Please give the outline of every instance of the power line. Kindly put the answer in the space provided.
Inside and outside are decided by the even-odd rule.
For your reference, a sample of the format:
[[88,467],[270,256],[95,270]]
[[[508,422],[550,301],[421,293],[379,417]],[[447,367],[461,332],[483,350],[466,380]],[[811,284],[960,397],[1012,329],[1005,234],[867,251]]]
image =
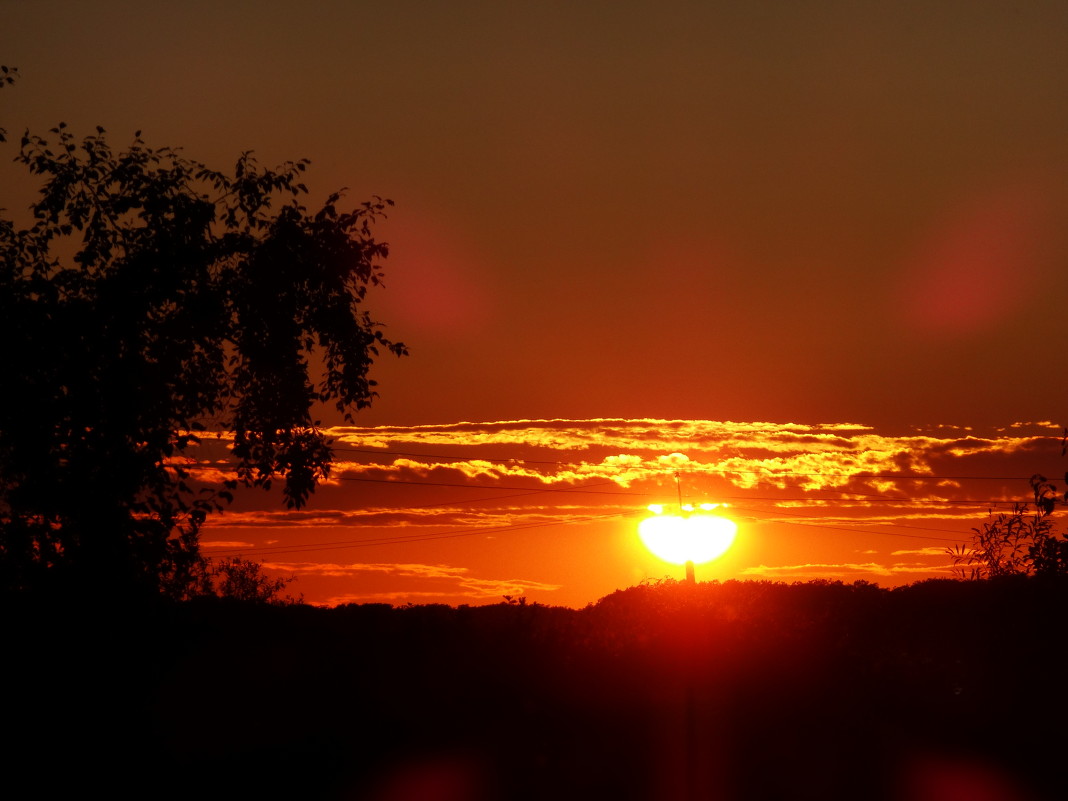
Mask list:
[[[630,490],[594,490],[588,488],[614,483],[611,479],[577,487],[521,487],[513,485],[497,485],[451,482],[444,482],[391,478],[376,478],[360,476],[337,476],[330,480],[381,484],[456,488],[465,489],[480,489],[492,491],[513,491],[523,494],[560,493],[618,495],[637,497],[649,497],[664,493]],[[971,500],[896,498],[880,493],[879,497],[835,499],[797,498],[758,499],[762,500],[852,503],[970,504],[983,505],[1014,502],[1008,499]],[[208,463],[184,465],[185,469],[208,468],[217,468],[218,464]],[[790,473],[777,475],[816,476],[844,476],[849,474]],[[1014,478],[973,476],[969,478],[976,480],[1019,480]],[[850,490],[838,490],[831,488],[819,488],[819,492],[836,492],[848,494]],[[942,480],[965,480],[966,477],[927,477]],[[722,495],[718,497],[752,499],[751,496],[728,496]],[[888,477],[871,475],[870,478],[883,478]],[[911,477],[899,477],[903,480]],[[858,474],[854,477],[865,477]]]
[[[559,521],[514,524],[506,526],[469,528],[453,531],[405,535],[390,537],[377,537],[295,545],[254,546],[247,548],[224,548],[213,552],[220,554],[254,553],[266,556],[284,555],[341,549],[388,546],[473,536],[555,526],[562,526],[641,514],[643,511],[617,512]],[[931,541],[960,542],[960,538],[939,537],[928,535],[915,535],[896,532],[861,529],[822,523],[781,520],[773,522],[788,525],[794,525],[868,535],[873,534]],[[805,515],[778,510],[770,511],[753,508],[736,506],[731,508],[757,515],[782,515],[813,520]],[[940,530],[902,524],[888,524],[894,527],[936,531]]]
[[480,456],[476,457],[472,456],[436,454],[429,454],[400,451],[356,448],[344,446],[332,446],[332,451],[341,451],[363,453],[376,455],[401,456],[424,459],[452,460],[463,459],[483,461],[498,463],[515,463],[553,465],[559,466],[564,465],[572,466],[583,464],[581,462],[558,460],[535,460],[524,458],[500,458]]
[[803,503],[809,505],[836,505],[840,506],[861,505],[876,505],[880,504],[938,506],[946,505],[969,506],[996,506],[1000,504],[1020,503],[1020,501],[1009,499],[955,499],[877,498],[849,498],[843,499],[821,498],[785,497],[778,498],[770,497],[758,497],[737,495],[731,496],[718,496],[726,500],[761,501],[779,503]]
[[[822,477],[890,480],[922,480],[926,481],[951,480],[975,480],[1028,481],[1032,477],[1010,476],[969,476],[921,474],[879,473],[839,473],[817,472],[775,471],[764,470],[754,471],[720,468],[717,472],[722,475],[747,475],[776,477],[780,476],[799,477]],[[388,450],[355,448],[344,446],[338,446],[331,449],[387,456],[403,456],[426,459],[462,461],[481,461],[499,464],[538,464],[562,466],[604,466],[584,461],[548,460],[534,460],[517,457],[492,457],[456,454],[431,454]],[[687,466],[649,466],[643,465],[628,465],[631,469],[644,470],[650,472],[688,472]]]
[[[795,525],[813,528],[817,528],[869,535],[876,534],[880,535],[914,539],[942,541],[958,543],[962,539],[921,535],[913,535],[887,531],[875,531],[813,522],[808,524],[795,521],[781,520],[773,522],[788,525]],[[813,519],[804,515],[786,512],[780,510],[770,511],[740,507],[733,507],[738,509],[756,514],[780,514],[804,518],[808,520]],[[896,527],[915,528],[920,528],[901,524],[889,524]]]
[[601,515],[594,515],[563,521],[551,521],[486,528],[471,528],[458,531],[405,535],[394,537],[383,537],[336,541],[325,543],[313,543],[297,546],[255,546],[248,548],[223,548],[212,552],[223,554],[252,552],[268,556],[329,550],[413,543],[442,539],[447,539],[554,526],[561,526],[620,517],[631,516],[640,512],[618,512]]
[[[479,484],[466,484],[454,482],[440,482],[418,481],[399,479],[381,479],[361,477],[342,477],[335,479],[342,481],[408,485],[473,489],[522,491],[530,493],[566,493],[641,496],[648,496],[654,493],[619,490],[590,490],[585,487],[569,488],[536,488],[501,485],[495,486]],[[598,486],[611,483],[611,480],[585,486]]]
[[[381,537],[294,546],[264,546],[245,549],[223,549],[219,552],[254,552],[266,555],[278,555],[355,547],[370,547],[429,541],[577,523],[641,513],[637,511],[630,513],[614,513],[569,520],[521,524],[489,528],[482,527],[457,531],[417,534],[395,537]],[[341,476],[335,480],[372,483],[485,490],[494,492],[511,491],[511,495],[470,499],[465,503],[478,503],[552,493],[609,495],[635,497],[648,497],[657,493],[628,490],[597,490],[589,488],[614,483],[607,480],[579,487],[523,487],[512,485],[495,485],[352,476]],[[968,500],[893,498],[880,492],[880,497],[852,498],[770,498],[747,496],[724,496],[726,500],[763,501],[778,503],[834,504],[841,506],[887,504],[910,505],[956,505],[989,506],[1013,502],[1008,500]],[[900,480],[1019,480],[1012,477],[902,475],[894,474],[757,473],[753,475],[848,476],[859,478],[890,478]],[[856,533],[955,542],[959,539],[885,531],[873,531],[813,522],[778,521],[782,523]],[[744,507],[733,507],[756,514],[801,517],[811,521],[808,516],[779,509],[773,512]],[[410,509],[462,505],[463,501],[447,501],[433,504],[402,506]],[[902,524],[888,524],[894,527],[936,531],[940,530]],[[407,453],[425,458],[457,458]],[[825,489],[821,491],[848,494],[847,490]],[[542,464],[575,464],[566,462],[538,462]],[[510,459],[500,461],[513,462],[530,461]],[[739,474],[745,471],[723,471],[727,473]]]
[[[715,470],[701,469],[701,473],[714,473],[721,476],[736,475],[746,475],[772,478],[787,477],[812,478],[842,478],[866,480],[909,481],[1029,481],[1032,476],[996,476],[881,473],[805,472],[782,470],[743,470],[724,467]],[[533,464],[576,467],[605,467],[605,465],[583,461],[551,460],[535,460],[518,457],[492,457],[458,454],[434,454],[337,446],[331,450],[387,456],[402,456],[425,459],[460,461],[478,461],[509,465]],[[694,472],[685,465],[675,466],[656,466],[640,464],[624,466],[630,469],[654,473]],[[206,463],[217,468],[215,463]]]
[[[246,553],[276,556],[332,550],[398,545],[584,523],[642,514],[642,510],[631,512],[616,512],[569,519],[396,536],[384,536],[297,545],[281,545],[218,549],[215,554]],[[578,487],[528,487],[356,476],[338,476],[334,480],[340,481],[481,490],[514,493],[507,495],[421,505],[406,505],[397,508],[418,509],[495,501],[550,493],[642,497],[663,494],[630,490],[598,490],[589,488],[615,483],[607,480]],[[976,476],[886,473],[843,473],[722,469],[711,471],[721,476],[744,475],[772,478],[840,478],[862,480],[907,481],[997,481],[1026,482],[1029,478],[1014,476]],[[887,504],[912,505],[957,505],[990,506],[1014,502],[1009,500],[962,500],[895,498],[880,493],[879,497],[847,498],[772,498],[735,495],[723,496],[726,500],[759,501],[777,503],[835,504],[840,506]],[[779,519],[775,523],[851,533],[957,543],[962,539],[859,528],[817,522],[810,516],[781,509],[771,511],[732,504],[732,508],[755,515],[804,518],[804,522]],[[464,456],[353,448],[338,445],[334,450],[368,454],[454,461],[464,461]],[[468,457],[466,461],[478,461],[509,465],[539,465],[609,467],[586,462],[476,457]],[[680,470],[690,472],[685,466],[620,465],[625,469],[644,471],[651,476]],[[943,532],[943,530],[897,523],[883,524],[860,524]],[[186,465],[191,468],[202,467],[218,468],[223,465],[208,462]],[[847,490],[824,489],[820,491],[848,494]]]

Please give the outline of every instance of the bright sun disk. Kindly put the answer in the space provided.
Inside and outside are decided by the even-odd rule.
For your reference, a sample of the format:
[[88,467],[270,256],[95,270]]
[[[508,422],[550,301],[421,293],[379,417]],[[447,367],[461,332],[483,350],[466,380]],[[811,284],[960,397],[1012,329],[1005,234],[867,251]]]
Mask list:
[[[720,516],[697,513],[681,515],[660,514],[658,509],[649,507],[656,514],[641,521],[638,528],[639,536],[645,546],[657,557],[667,562],[681,565],[689,561],[699,564],[711,561],[722,555],[733,543],[738,526],[731,520]],[[714,505],[702,504],[701,509],[712,509]],[[688,511],[694,507],[684,507],[682,511]]]

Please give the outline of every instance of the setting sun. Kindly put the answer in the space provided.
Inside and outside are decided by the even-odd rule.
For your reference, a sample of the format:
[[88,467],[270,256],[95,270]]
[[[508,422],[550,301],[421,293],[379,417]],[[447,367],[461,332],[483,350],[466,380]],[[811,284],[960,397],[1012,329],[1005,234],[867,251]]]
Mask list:
[[716,507],[712,504],[703,504],[695,510],[693,506],[682,506],[682,515],[664,514],[663,507],[655,505],[648,507],[654,514],[639,523],[639,536],[645,546],[657,557],[667,562],[680,565],[690,562],[697,564],[709,562],[724,554],[734,541],[737,525],[727,518],[703,513]]

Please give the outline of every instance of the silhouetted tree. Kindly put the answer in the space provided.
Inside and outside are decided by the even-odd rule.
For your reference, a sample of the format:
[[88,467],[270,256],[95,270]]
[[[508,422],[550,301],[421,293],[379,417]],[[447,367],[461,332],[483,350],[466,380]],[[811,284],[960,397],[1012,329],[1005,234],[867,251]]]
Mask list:
[[1043,475],[1036,474],[1029,479],[1035,504],[1015,504],[1010,513],[991,514],[987,522],[973,529],[974,536],[970,545],[958,545],[947,550],[959,576],[972,579],[991,578],[1012,575],[1068,575],[1068,539],[1056,532],[1051,516],[1057,505],[1065,503],[1068,495],[1059,493],[1056,486]]
[[[387,246],[372,236],[372,225],[391,201],[376,198],[349,211],[339,210],[340,192],[314,212],[302,206],[304,159],[267,170],[244,152],[231,173],[216,171],[169,148],[149,148],[137,133],[127,150],[113,151],[102,128],[78,142],[61,122],[48,139],[25,134],[16,159],[43,182],[26,229],[0,217],[0,340],[3,344],[0,404],[0,588],[19,591],[53,583],[112,584],[181,596],[189,591],[202,567],[197,534],[207,515],[225,506],[238,483],[266,488],[280,482],[286,505],[299,508],[330,469],[331,448],[315,416],[317,403],[333,404],[347,419],[376,396],[367,370],[381,349],[403,356],[405,346],[387,339],[363,307],[367,288],[379,284]],[[189,469],[192,447],[206,431],[232,432],[237,478],[218,490],[194,487]]]
[[282,594],[287,586],[295,580],[291,577],[287,578],[273,578],[265,574],[262,567],[259,563],[239,557],[235,557],[206,563],[201,590],[203,594],[245,602],[280,604],[299,602],[300,598],[294,598]]
[[[17,69],[2,65],[0,65],[0,88],[10,85],[16,80],[18,73]],[[0,143],[6,142],[6,129],[0,127]]]

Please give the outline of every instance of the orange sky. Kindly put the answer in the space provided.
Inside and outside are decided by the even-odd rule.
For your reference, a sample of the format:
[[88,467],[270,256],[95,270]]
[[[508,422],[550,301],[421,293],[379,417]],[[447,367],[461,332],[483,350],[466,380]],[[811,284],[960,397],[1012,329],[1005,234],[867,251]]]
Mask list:
[[[1060,430],[1050,424],[1024,424],[983,432],[945,426],[890,436],[863,425],[809,425],[675,420],[509,420],[445,425],[335,428],[338,461],[329,483],[320,488],[309,509],[289,512],[257,495],[243,494],[234,509],[211,521],[203,536],[208,553],[261,559],[275,572],[299,577],[294,589],[313,602],[495,603],[505,595],[524,595],[543,603],[579,606],[640,580],[683,576],[683,569],[657,560],[639,544],[636,529],[650,503],[677,504],[679,488],[686,503],[727,503],[725,514],[740,525],[734,548],[716,562],[698,567],[698,579],[862,579],[889,586],[951,574],[947,548],[966,540],[970,527],[982,524],[991,508],[1006,511],[1028,494],[1027,478],[1038,469],[1055,478],[1063,469]],[[208,440],[202,447],[201,478],[208,480],[226,477],[226,440]]]
[[[308,513],[285,515],[259,495],[209,525],[205,539],[307,549],[262,557],[295,563],[308,600],[481,601],[523,591],[544,602],[578,604],[670,569],[637,550],[632,529],[645,503],[673,491],[669,470],[651,470],[673,452],[686,455],[685,489],[731,499],[742,527],[737,548],[704,575],[806,576],[812,573],[893,582],[929,575],[939,556],[907,552],[946,544],[873,532],[892,523],[944,529],[961,539],[994,499],[1025,498],[1027,475],[1063,473],[1057,426],[1010,427],[1021,421],[1063,421],[1066,379],[1060,364],[1068,262],[1068,6],[1059,2],[768,3],[650,2],[509,3],[189,2],[173,8],[112,0],[92,2],[3,3],[0,62],[20,68],[20,81],[0,95],[0,128],[44,132],[62,119],[78,133],[102,124],[118,145],[140,130],[151,145],[180,145],[189,156],[222,167],[250,148],[266,163],[310,157],[312,202],[345,185],[354,204],[376,193],[397,202],[381,233],[392,245],[385,290],[371,299],[372,310],[413,353],[377,366],[381,397],[343,437],[338,485],[321,488]],[[950,498],[978,501],[973,507],[899,504],[933,498],[933,481],[804,487],[796,475],[781,488],[743,478],[764,475],[764,458],[786,473],[915,471],[968,476]],[[309,544],[402,533],[465,533],[401,546],[312,551]],[[0,204],[17,217],[31,200],[34,183],[0,157]],[[841,499],[843,490],[898,498],[848,509],[813,505],[817,496]],[[950,455],[965,431],[992,444],[968,455]],[[475,439],[471,420],[502,439]],[[387,477],[445,485],[383,484]],[[504,471],[498,459],[534,460]],[[601,431],[583,448],[575,432]],[[532,487],[570,491],[519,495]],[[494,421],[551,420],[538,426]],[[632,456],[641,466],[625,484]]]

